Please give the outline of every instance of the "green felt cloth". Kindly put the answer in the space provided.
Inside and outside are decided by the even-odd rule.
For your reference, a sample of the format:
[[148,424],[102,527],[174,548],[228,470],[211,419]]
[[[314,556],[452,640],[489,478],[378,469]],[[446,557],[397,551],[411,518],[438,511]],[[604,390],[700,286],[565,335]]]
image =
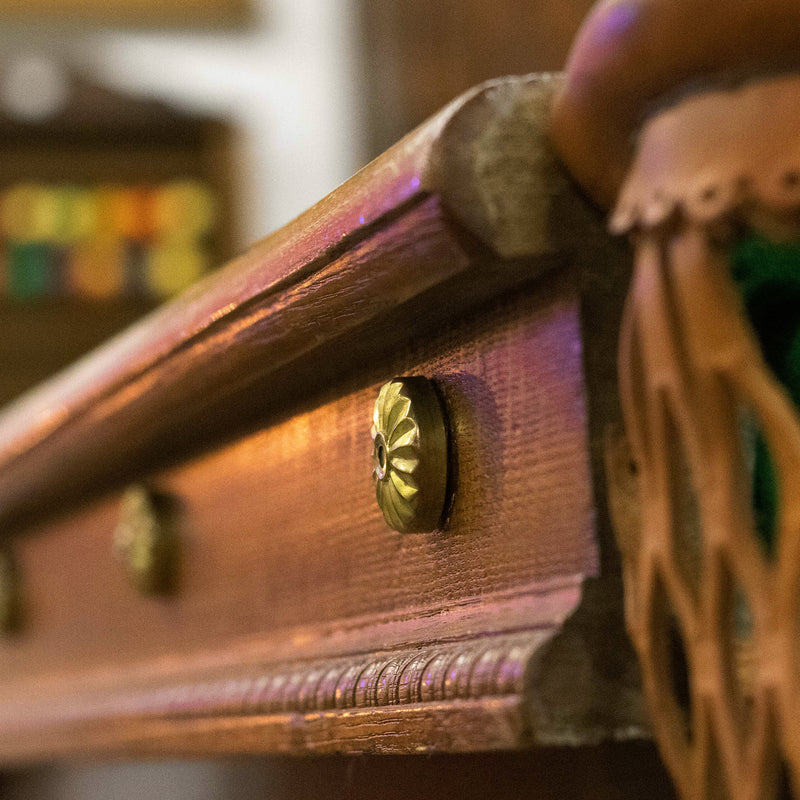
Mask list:
[[[757,236],[749,236],[738,243],[732,251],[731,262],[732,275],[740,288],[748,316],[761,344],[764,358],[778,379],[787,389],[796,406],[800,407],[800,246],[774,243]],[[753,500],[758,532],[768,552],[772,552],[775,540],[778,499],[778,486],[770,454],[764,438],[759,435],[756,442],[754,470]]]

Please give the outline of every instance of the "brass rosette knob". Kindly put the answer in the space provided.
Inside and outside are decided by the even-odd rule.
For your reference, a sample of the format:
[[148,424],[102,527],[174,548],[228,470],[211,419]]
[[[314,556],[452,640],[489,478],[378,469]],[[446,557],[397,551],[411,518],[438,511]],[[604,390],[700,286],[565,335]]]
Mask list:
[[8,551],[0,550],[0,634],[8,635],[18,631],[21,618],[20,576],[16,565]]
[[381,388],[374,407],[372,428],[374,472],[377,501],[389,526],[400,533],[429,532],[440,526],[444,512],[447,492],[448,460],[447,430],[442,403],[432,381],[422,377],[395,378]]
[[136,484],[126,490],[122,498],[119,523],[114,533],[113,546],[116,555],[126,566],[132,581],[141,592],[148,595],[167,594],[174,590],[177,569],[178,543],[173,519],[174,511],[169,497],[156,494],[142,485]]

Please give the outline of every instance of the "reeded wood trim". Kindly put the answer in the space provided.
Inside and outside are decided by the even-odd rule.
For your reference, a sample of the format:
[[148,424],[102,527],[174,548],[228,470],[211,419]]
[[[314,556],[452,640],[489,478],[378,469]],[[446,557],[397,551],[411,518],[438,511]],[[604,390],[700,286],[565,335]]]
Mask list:
[[522,699],[526,667],[534,650],[552,634],[543,630],[402,649],[384,653],[290,663],[207,679],[160,680],[137,689],[92,690],[47,696],[46,688],[37,703],[4,701],[0,733],[0,760],[8,762],[89,752],[101,754],[122,750],[126,755],[173,752],[183,755],[203,753],[418,752],[519,748],[529,741]]

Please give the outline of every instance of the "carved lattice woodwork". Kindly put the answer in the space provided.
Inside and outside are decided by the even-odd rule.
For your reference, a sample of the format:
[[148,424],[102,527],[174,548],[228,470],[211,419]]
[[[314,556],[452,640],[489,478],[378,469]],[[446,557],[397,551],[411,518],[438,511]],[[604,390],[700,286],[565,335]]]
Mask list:
[[[683,797],[752,800],[787,796],[790,783],[800,788],[800,654],[797,650],[800,586],[800,419],[786,388],[774,377],[751,327],[730,270],[730,253],[745,231],[755,230],[772,240],[797,241],[799,80],[791,76],[767,79],[741,89],[709,92],[688,99],[652,119],[645,127],[611,224],[618,230],[634,229],[636,265],[621,333],[619,357],[621,399],[638,492],[632,509],[623,459],[610,459],[617,494],[612,499],[624,562],[627,623],[642,666],[644,686],[661,751]],[[754,440],[765,441],[777,477],[778,497],[773,545],[766,543],[753,509]]]

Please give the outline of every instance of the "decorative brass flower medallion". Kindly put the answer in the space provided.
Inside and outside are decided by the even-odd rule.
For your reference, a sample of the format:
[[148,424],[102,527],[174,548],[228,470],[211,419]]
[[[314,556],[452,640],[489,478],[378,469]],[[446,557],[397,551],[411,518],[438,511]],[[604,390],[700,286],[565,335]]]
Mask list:
[[10,554],[4,550],[0,550],[0,634],[11,634],[18,630],[20,620],[20,582],[18,570]]
[[137,484],[127,488],[122,498],[119,523],[114,533],[114,552],[126,565],[132,581],[143,594],[166,594],[174,589],[178,550],[177,539],[167,497],[155,494],[142,485]]
[[388,526],[399,532],[428,532],[436,529],[441,522],[445,507],[447,487],[447,433],[442,404],[433,383],[424,377],[406,377],[393,379],[382,387],[375,404],[371,432],[373,443],[373,475],[376,485],[376,497]]

